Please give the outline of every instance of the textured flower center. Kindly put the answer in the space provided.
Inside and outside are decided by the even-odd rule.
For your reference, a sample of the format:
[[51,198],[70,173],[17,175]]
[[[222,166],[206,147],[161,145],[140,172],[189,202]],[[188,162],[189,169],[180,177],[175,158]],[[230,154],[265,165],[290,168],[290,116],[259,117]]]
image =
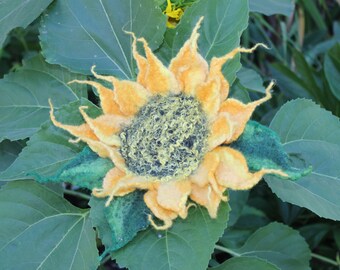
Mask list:
[[123,157],[129,170],[138,175],[156,177],[162,180],[172,179],[178,177],[185,177],[191,174],[198,166],[205,152],[206,140],[208,135],[207,120],[199,102],[195,98],[186,96],[182,95],[156,96],[149,101],[139,112],[130,125],[124,128],[119,135],[122,143],[120,150]]

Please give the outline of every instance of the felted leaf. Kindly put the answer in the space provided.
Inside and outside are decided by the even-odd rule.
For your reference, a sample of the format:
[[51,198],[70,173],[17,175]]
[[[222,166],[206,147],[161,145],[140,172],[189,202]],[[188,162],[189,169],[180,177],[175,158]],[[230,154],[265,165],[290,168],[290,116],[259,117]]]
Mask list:
[[[165,46],[160,48],[162,58],[167,64],[174,57],[189,37],[193,28],[202,15],[204,18],[200,31],[199,29],[200,37],[198,41],[200,52],[205,59],[208,60],[215,56],[221,56],[229,52],[240,45],[240,36],[248,24],[248,0],[201,0],[196,2],[187,8],[178,25],[175,30],[169,30],[171,33],[165,35]],[[223,68],[223,72],[230,84],[234,81],[236,72],[241,67],[240,62],[240,57],[236,56],[233,60],[229,60]],[[171,48],[171,53],[166,52]]]
[[98,251],[96,247],[95,233],[88,217],[89,211],[78,208],[72,205],[61,196],[53,191],[35,182],[26,180],[12,182],[4,186],[0,191],[0,216],[1,222],[0,253],[1,269],[24,269],[31,270],[40,269],[57,270],[61,269],[80,270],[94,270],[98,265]]
[[265,179],[271,189],[280,199],[309,209],[318,215],[329,219],[340,220],[340,169],[339,165],[340,159],[340,123],[339,119],[310,100],[298,99],[287,103],[281,108],[272,121],[271,126],[279,135],[283,144],[285,151],[290,154],[294,167],[300,168],[308,164],[312,165],[313,171],[308,175],[297,181],[277,181],[274,176],[265,176]]
[[[22,179],[26,179],[29,173],[37,173],[43,176],[50,176],[56,173],[57,170],[66,163],[73,159],[76,154],[82,150],[85,145],[81,143],[75,144],[69,142],[70,136],[67,132],[60,129],[52,125],[49,121],[48,123],[44,124],[38,132],[31,137],[26,146],[15,161],[4,171],[0,175],[0,181],[8,181]],[[68,124],[81,124],[83,121],[78,108],[83,105],[90,107],[87,111],[94,117],[100,113],[99,109],[89,101],[84,99],[82,99],[65,106],[56,112],[57,119],[62,122]]]
[[6,1],[1,1],[0,4],[0,48],[1,48],[6,37],[8,33],[13,29],[17,27],[21,27],[25,28],[35,19],[39,16],[42,12],[53,0],[39,0],[41,1],[33,0],[28,0],[24,1],[20,0],[8,0]]
[[216,242],[223,232],[228,220],[229,207],[227,203],[221,203],[218,214],[216,219],[211,219],[206,209],[200,206],[192,207],[189,211],[188,217],[184,220],[178,218],[174,224],[169,230],[163,231],[157,231],[150,227],[145,231],[141,232],[130,242],[127,245],[113,253],[113,258],[115,258],[120,266],[124,266],[131,270],[148,270],[171,269],[185,269],[206,270],[209,261]]
[[311,170],[310,168],[300,169],[295,168],[290,165],[289,158],[285,152],[276,133],[270,129],[254,121],[249,121],[241,137],[235,142],[230,145],[231,147],[240,151],[246,158],[248,166],[252,171],[258,171],[263,168],[272,169],[279,169],[285,172],[293,180],[298,179],[304,175],[308,174]]
[[47,64],[42,57],[38,55],[24,62],[23,66],[15,72],[5,76],[0,82],[0,92],[1,96],[0,103],[0,141],[6,138],[12,140],[23,139],[29,137],[38,131],[41,125],[49,119],[49,110],[48,99],[51,98],[56,108],[57,109],[64,105],[79,99],[79,96],[86,96],[86,87],[82,86],[73,86],[66,84],[73,79],[84,79],[85,77],[71,72],[59,66]]
[[143,230],[149,226],[148,216],[149,210],[144,202],[143,198],[144,192],[142,191],[136,191],[121,197],[116,197],[107,208],[105,205],[106,199],[100,199],[92,197],[89,203],[91,207],[90,216],[94,225],[97,229],[100,238],[105,247],[105,254],[116,250],[124,246],[134,238],[139,231]]
[[126,34],[124,31],[134,32],[137,37],[144,37],[153,49],[157,48],[163,40],[163,35],[165,30],[166,18],[153,0],[133,0],[129,1],[113,0],[94,1],[90,0],[59,0],[52,4],[41,21],[40,34],[40,39],[43,53],[48,62],[59,64],[72,70],[85,74],[91,75],[90,69],[93,64],[97,66],[96,71],[101,74],[109,74],[126,79],[135,77],[135,68],[131,48],[132,39],[130,35]]
[[87,188],[91,190],[96,187],[101,188],[103,179],[108,171],[113,167],[113,163],[109,159],[105,159],[101,158],[94,152],[88,147],[84,147],[84,149],[71,160],[59,169],[54,175],[45,177],[38,174],[32,174],[37,181],[42,183],[47,182],[67,182],[77,186]]

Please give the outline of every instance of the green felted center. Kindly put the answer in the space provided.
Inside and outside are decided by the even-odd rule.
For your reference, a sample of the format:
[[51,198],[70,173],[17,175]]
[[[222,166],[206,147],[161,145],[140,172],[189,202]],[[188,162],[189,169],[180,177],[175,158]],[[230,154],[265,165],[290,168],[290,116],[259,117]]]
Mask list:
[[207,120],[206,116],[202,110],[199,102],[195,98],[182,95],[171,95],[166,97],[160,96],[156,96],[149,101],[140,111],[129,126],[123,129],[119,136],[122,143],[120,151],[124,159],[129,170],[138,175],[156,177],[162,180],[166,180],[178,177],[184,177],[190,175],[198,166],[204,154],[205,150],[206,140],[208,135]]

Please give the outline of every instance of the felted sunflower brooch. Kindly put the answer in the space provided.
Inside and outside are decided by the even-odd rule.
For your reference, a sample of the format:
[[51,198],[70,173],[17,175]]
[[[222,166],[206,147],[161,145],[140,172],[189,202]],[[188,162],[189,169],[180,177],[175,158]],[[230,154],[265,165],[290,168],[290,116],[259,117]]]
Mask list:
[[[240,137],[256,107],[271,98],[272,83],[268,86],[264,97],[251,103],[245,104],[233,98],[228,98],[229,84],[222,73],[222,68],[225,63],[239,53],[251,53],[259,44],[250,49],[238,47],[221,57],[214,57],[209,64],[198,52],[197,42],[199,37],[198,30],[202,21],[202,17],[196,25],[191,35],[167,68],[161,62],[152,52],[144,38],[136,38],[133,33],[129,33],[133,37],[132,49],[139,71],[136,82],[118,79],[112,76],[103,76],[96,73],[93,65],[92,72],[96,79],[111,83],[114,88],[110,89],[95,81],[82,81],[76,80],[71,83],[87,84],[96,88],[99,94],[103,115],[93,119],[86,113],[87,107],[80,107],[79,110],[85,121],[83,125],[75,126],[62,124],[55,118],[52,102],[50,116],[54,125],[67,131],[85,143],[102,158],[111,159],[115,167],[108,171],[103,180],[101,188],[94,188],[92,192],[94,196],[107,199],[107,207],[117,196],[124,196],[138,189],[145,190],[144,200],[151,213],[149,220],[153,227],[159,230],[169,229],[176,217],[187,218],[189,207],[196,203],[205,207],[212,218],[216,218],[220,202],[228,199],[224,192],[228,189],[239,190],[250,189],[259,182],[265,174],[273,174],[286,178],[290,176],[281,169],[264,168],[250,173],[245,156],[240,151],[228,146]],[[137,50],[138,41],[144,46],[145,55],[141,55]],[[155,221],[154,216],[162,222]]]

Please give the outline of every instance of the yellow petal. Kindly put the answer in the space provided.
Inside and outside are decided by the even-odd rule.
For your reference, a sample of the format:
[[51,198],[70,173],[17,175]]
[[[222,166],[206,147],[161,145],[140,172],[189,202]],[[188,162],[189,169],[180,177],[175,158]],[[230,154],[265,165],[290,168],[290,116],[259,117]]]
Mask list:
[[233,123],[231,122],[229,114],[220,112],[218,116],[215,120],[211,125],[210,130],[210,134],[208,138],[208,151],[209,151],[222,144],[226,141],[230,140],[234,132],[233,131]]
[[[221,201],[222,200],[220,196],[215,193],[210,185],[200,187],[194,184],[192,184],[192,191],[190,195],[191,200],[207,208],[208,211],[211,218],[216,218],[219,205]],[[220,191],[223,193],[223,190]]]
[[180,89],[186,94],[193,95],[195,92],[196,87],[204,82],[208,73],[208,64],[204,59],[197,51],[198,47],[197,42],[199,36],[198,32],[197,32],[204,17],[201,17],[194,28],[190,38],[185,43],[175,58],[173,58],[169,66],[170,71],[174,74],[176,78],[180,85]]
[[123,114],[127,116],[131,116],[135,115],[142,106],[147,102],[150,95],[148,91],[141,85],[135,82],[123,80],[122,81],[112,76],[104,76],[97,74],[94,70],[94,65],[91,71],[97,79],[105,80],[112,83],[114,87],[113,96],[115,101],[118,105],[120,110]]
[[256,107],[263,103],[271,98],[271,94],[270,91],[274,84],[272,81],[267,88],[265,97],[253,102],[247,104],[243,104],[243,103],[235,99],[230,98],[223,102],[220,109],[220,113],[226,113],[229,115],[233,128],[233,133],[231,137],[224,142],[226,143],[230,143],[238,139],[238,138],[243,132],[245,127]]
[[121,129],[124,125],[128,125],[131,120],[129,118],[121,116],[107,114],[99,116],[95,119],[90,118],[85,112],[86,106],[79,107],[79,109],[84,119],[88,124],[100,141],[110,146],[120,146],[120,140],[117,134]]
[[267,48],[264,44],[260,43],[258,43],[253,47],[249,49],[238,47],[233,50],[225,55],[221,57],[213,57],[210,63],[210,67],[209,71],[208,80],[215,79],[213,78],[217,78],[220,80],[221,86],[220,90],[221,92],[221,100],[225,100],[227,97],[229,93],[229,84],[227,80],[225,78],[222,72],[223,65],[229,60],[233,58],[239,53],[251,53],[259,46],[261,46]]
[[201,102],[202,108],[208,117],[209,120],[215,118],[221,104],[220,93],[220,82],[217,80],[210,80],[210,81],[203,83],[196,88],[195,93],[196,98]]
[[226,188],[229,188],[235,190],[246,190],[251,188],[257,184],[262,178],[264,174],[276,174],[284,177],[288,176],[280,170],[268,169],[263,169],[257,172],[253,173],[249,172],[249,171],[245,157],[238,151],[234,149],[227,147],[219,147],[214,150],[214,152],[219,154],[220,162],[216,170],[215,174],[218,184]]
[[162,207],[158,204],[157,197],[157,191],[153,190],[148,190],[144,195],[144,200],[147,206],[156,217],[164,222],[164,225],[160,226],[155,223],[151,217],[152,216],[149,216],[149,220],[152,226],[157,229],[160,230],[165,230],[171,227],[173,222],[171,221],[174,219],[178,216],[178,214],[170,210],[168,210]]
[[[98,92],[100,99],[101,103],[101,107],[105,115],[106,114],[123,115],[117,103],[115,102],[114,97],[114,93],[112,90],[105,87],[99,83],[98,82],[83,80],[85,81],[78,80],[74,80],[68,83],[72,83],[87,84],[96,88]],[[95,66],[92,67],[92,72],[94,72],[93,70]]]
[[157,201],[159,205],[166,209],[171,210],[179,214],[183,218],[185,218],[187,214],[187,205],[186,207],[188,197],[191,191],[191,182],[187,180],[173,181],[165,182],[159,184],[157,197]]
[[144,47],[146,58],[140,55],[137,50],[137,39],[134,33],[130,32],[126,32],[133,37],[132,49],[133,55],[136,61],[138,68],[139,72],[137,78],[137,82],[143,86],[148,90],[154,95],[160,94],[161,95],[166,95],[171,92],[177,94],[179,91],[177,82],[174,76],[162,63],[153,53],[148,44],[144,38],[139,38],[138,41],[142,42]]

